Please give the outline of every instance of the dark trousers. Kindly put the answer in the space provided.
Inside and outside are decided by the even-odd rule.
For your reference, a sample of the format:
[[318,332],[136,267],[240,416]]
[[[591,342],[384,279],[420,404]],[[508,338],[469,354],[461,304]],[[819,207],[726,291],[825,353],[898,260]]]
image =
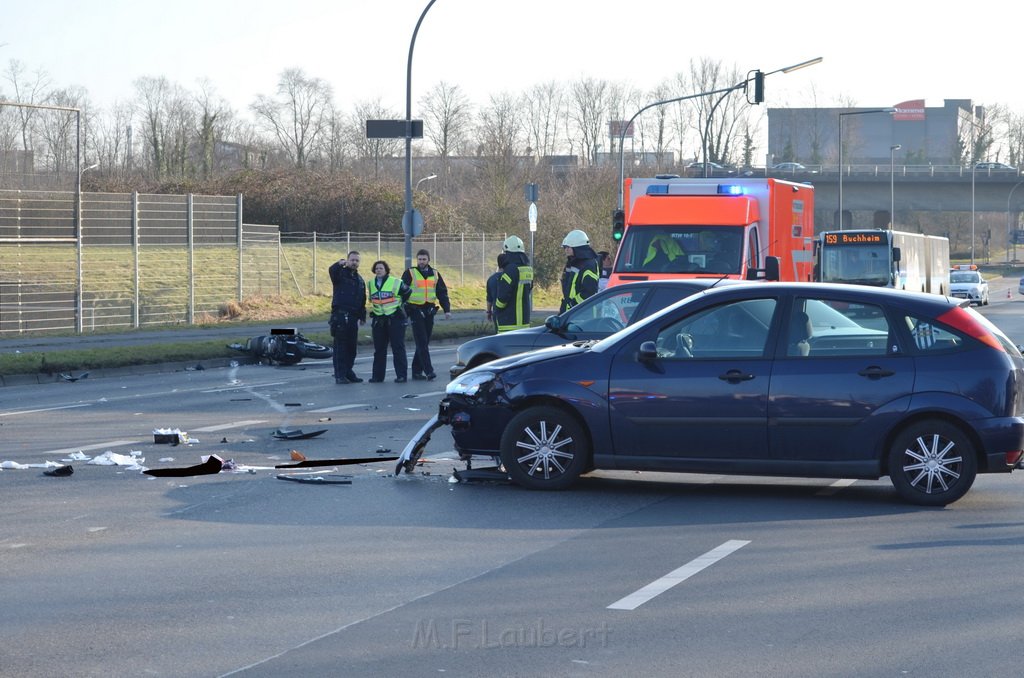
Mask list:
[[350,378],[355,376],[353,368],[357,350],[358,332],[358,318],[353,314],[346,314],[337,319],[342,321],[332,325],[333,343],[333,366],[335,378]]
[[415,345],[415,350],[412,362],[412,375],[429,375],[434,373],[429,352],[429,343],[431,339],[434,323],[434,315],[437,308],[429,304],[424,306],[409,306],[409,316],[412,327],[412,332]]
[[405,330],[404,315],[397,318],[393,316],[372,316],[372,334],[374,346],[374,354],[372,372],[372,378],[376,381],[383,381],[386,370],[388,346],[390,346],[393,356],[394,369],[397,377],[407,378],[407,358],[405,346]]

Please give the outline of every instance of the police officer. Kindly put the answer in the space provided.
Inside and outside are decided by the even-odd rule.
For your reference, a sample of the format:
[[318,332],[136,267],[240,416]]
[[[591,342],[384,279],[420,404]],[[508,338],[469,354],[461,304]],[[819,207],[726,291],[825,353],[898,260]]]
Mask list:
[[577,228],[568,233],[563,240],[562,247],[567,259],[561,280],[563,297],[560,308],[560,313],[577,305],[597,292],[600,275],[600,265],[595,252],[590,246],[589,238],[585,232]]
[[329,274],[333,288],[330,327],[333,338],[333,369],[336,384],[358,383],[364,381],[354,373],[353,368],[357,349],[358,327],[366,322],[366,288],[358,270],[360,255],[358,251],[350,251],[345,258],[340,259],[329,267]]
[[446,285],[440,273],[430,266],[430,252],[421,248],[417,253],[417,265],[403,273],[402,280],[412,291],[407,307],[415,345],[415,350],[412,363],[412,379],[417,380],[432,380],[436,378],[429,352],[429,343],[431,339],[435,316],[439,303],[445,315],[446,320],[451,318],[451,307]]
[[523,241],[516,235],[507,237],[503,244],[503,248],[506,259],[498,280],[494,306],[496,324],[498,333],[529,327],[532,303],[533,270],[524,251]]
[[390,275],[390,268],[386,262],[381,260],[374,263],[372,269],[375,275],[367,281],[367,292],[371,305],[372,334],[374,345],[374,354],[371,383],[383,383],[386,368],[388,347],[390,344],[396,375],[395,383],[404,383],[407,379],[407,359],[405,345],[405,327],[406,315],[402,307],[411,294],[410,288],[400,279]]

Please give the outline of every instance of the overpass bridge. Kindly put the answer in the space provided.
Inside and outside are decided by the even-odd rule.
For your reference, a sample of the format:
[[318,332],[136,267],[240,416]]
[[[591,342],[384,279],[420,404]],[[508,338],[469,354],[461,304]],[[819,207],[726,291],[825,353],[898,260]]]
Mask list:
[[[844,222],[846,228],[868,228],[888,223],[891,195],[897,211],[972,212],[972,198],[975,212],[1000,212],[1007,215],[1008,223],[1016,225],[1024,208],[1024,170],[977,170],[973,172],[970,167],[896,165],[891,169],[888,163],[880,165],[846,165],[842,174]],[[809,182],[815,186],[815,230],[824,230],[838,224],[839,182],[839,167],[822,166],[803,172],[779,172],[768,170],[768,176],[801,182]],[[863,215],[864,211],[878,216]]]

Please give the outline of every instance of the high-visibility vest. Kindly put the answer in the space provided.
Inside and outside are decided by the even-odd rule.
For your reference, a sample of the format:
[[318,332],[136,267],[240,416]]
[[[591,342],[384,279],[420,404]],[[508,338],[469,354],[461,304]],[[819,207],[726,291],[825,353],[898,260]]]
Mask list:
[[574,267],[569,270],[574,274],[571,280],[569,293],[569,297],[566,301],[569,308],[579,304],[585,300],[578,288],[578,284],[583,278],[590,277],[596,281],[599,280],[599,270],[595,259],[592,264],[593,268],[589,267],[582,269]]
[[436,303],[436,287],[438,275],[434,270],[430,276],[423,276],[418,266],[410,269],[412,283],[412,293],[409,299],[409,303],[419,305]]
[[371,314],[377,316],[389,316],[395,313],[400,307],[402,303],[399,293],[402,284],[401,279],[389,275],[383,280],[379,289],[376,288],[377,278],[372,276],[367,282],[368,296],[371,303]]
[[[509,309],[507,304],[499,300],[495,300],[497,331],[502,332],[526,328],[530,326],[531,300],[529,296],[533,281],[533,268],[528,265],[517,266],[518,280],[516,288],[513,308]],[[511,277],[506,273],[502,273],[500,279],[507,284],[513,283]]]

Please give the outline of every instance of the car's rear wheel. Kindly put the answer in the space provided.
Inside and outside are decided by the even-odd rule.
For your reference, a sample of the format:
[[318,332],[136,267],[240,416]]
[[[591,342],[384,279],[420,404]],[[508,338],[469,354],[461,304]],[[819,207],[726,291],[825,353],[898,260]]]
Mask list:
[[977,475],[977,456],[974,446],[966,435],[957,427],[944,421],[935,419],[921,421],[910,425],[895,438],[888,455],[889,474],[892,483],[901,497],[912,503],[928,506],[944,506],[959,499],[970,489]]
[[538,406],[522,411],[512,419],[501,438],[501,459],[506,471],[515,483],[531,489],[555,490],[567,488],[576,480],[586,467],[588,454],[586,437],[582,427],[570,414],[556,407]]

